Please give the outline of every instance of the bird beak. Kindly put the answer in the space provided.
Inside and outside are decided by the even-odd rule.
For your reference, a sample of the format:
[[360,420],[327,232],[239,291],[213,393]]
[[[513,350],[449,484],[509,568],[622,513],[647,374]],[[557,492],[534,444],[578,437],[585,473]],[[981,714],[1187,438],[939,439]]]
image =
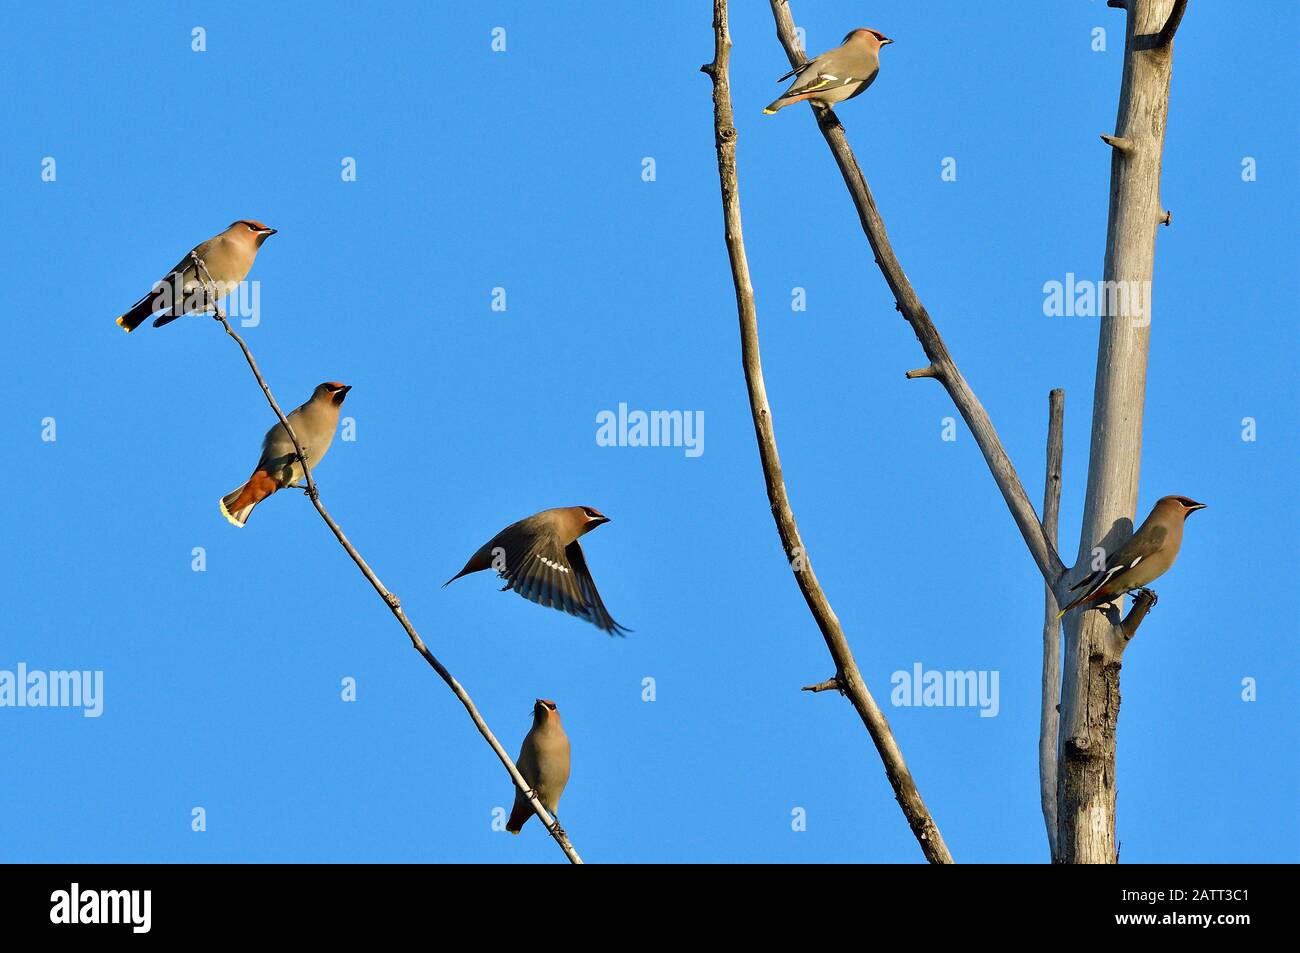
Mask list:
[[341,405],[345,398],[352,388],[352,385],[346,385],[332,394],[333,402],[337,405]]
[[611,522],[611,518],[604,516],[592,519],[592,524],[596,526]]
[[1206,508],[1207,504],[1201,503],[1195,503],[1187,508],[1189,513],[1201,509]]
[[277,233],[278,230],[273,228],[269,228],[263,233],[268,237]]
[[895,42],[892,38],[886,38],[881,41],[881,46],[891,44]]

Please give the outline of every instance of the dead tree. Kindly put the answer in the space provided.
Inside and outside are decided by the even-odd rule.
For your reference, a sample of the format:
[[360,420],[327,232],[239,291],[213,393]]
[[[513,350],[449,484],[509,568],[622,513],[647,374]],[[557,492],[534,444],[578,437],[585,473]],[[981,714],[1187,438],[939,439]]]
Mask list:
[[[1123,75],[1115,134],[1101,136],[1113,151],[1104,286],[1138,292],[1109,296],[1115,306],[1102,315],[1084,522],[1076,568],[1066,568],[1056,550],[1056,523],[1059,504],[1061,391],[1053,391],[1049,421],[1049,461],[1043,520],[1038,517],[987,412],[962,374],[892,249],[882,218],[841,123],[830,108],[810,106],[847,187],[877,265],[930,363],[905,375],[940,382],[970,428],[1047,588],[1040,760],[1041,795],[1053,861],[1068,862],[1115,862],[1115,739],[1122,654],[1152,605],[1150,597],[1140,596],[1124,619],[1116,611],[1075,613],[1068,618],[1061,680],[1057,682],[1059,635],[1054,606],[1065,603],[1068,586],[1090,570],[1097,551],[1111,552],[1131,535],[1137,499],[1156,227],[1172,220],[1158,198],[1172,59],[1172,41],[1186,9],[1186,0],[1108,0],[1127,12]],[[728,246],[741,318],[744,364],[761,459],[778,532],[787,551],[802,544],[788,507],[757,352],[757,314],[743,249],[735,173],[735,138],[726,79],[727,2],[714,0],[715,60],[704,68],[714,81],[715,129]],[[814,575],[796,573],[796,578],[837,666],[836,676],[813,689],[833,687],[848,693],[877,745],[906,816],[930,861],[950,860],[945,846],[941,856],[922,837],[917,818],[930,818],[919,795],[905,799],[895,776],[902,759],[895,745],[883,746],[859,691],[844,667],[853,657]],[[787,0],[770,0],[778,37],[793,67],[806,63]]]

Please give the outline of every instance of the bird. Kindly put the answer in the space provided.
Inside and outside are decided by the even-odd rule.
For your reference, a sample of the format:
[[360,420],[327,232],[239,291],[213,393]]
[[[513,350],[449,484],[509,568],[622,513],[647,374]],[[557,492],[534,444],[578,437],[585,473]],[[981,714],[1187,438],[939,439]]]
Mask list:
[[[562,725],[556,704],[553,700],[536,699],[533,710],[533,723],[522,744],[516,765],[520,773],[540,802],[552,816],[556,816],[559,801],[570,777],[570,743]],[[514,804],[505,829],[513,834],[519,834],[523,826],[533,814],[529,799],[516,788]]]
[[1058,619],[1078,606],[1086,604],[1093,608],[1109,603],[1131,590],[1142,589],[1169,569],[1177,558],[1182,542],[1185,520],[1193,512],[1207,506],[1185,496],[1171,495],[1160,498],[1142,525],[1115,553],[1111,554],[1103,568],[1092,573],[1071,587],[1071,591],[1083,589],[1083,593],[1061,610]]
[[814,58],[781,76],[778,82],[797,77],[786,91],[763,110],[764,114],[770,115],[793,103],[810,100],[828,107],[859,95],[871,85],[879,71],[879,54],[882,47],[895,42],[876,30],[861,28],[848,32],[841,45]]
[[566,612],[591,623],[612,636],[630,631],[613,620],[600,597],[578,540],[580,536],[611,520],[591,506],[571,506],[544,510],[508,526],[477,550],[461,571],[446,582],[443,587],[470,573],[492,568],[508,583],[500,591],[512,590],[530,601]]
[[[250,478],[242,485],[224,496],[219,503],[221,513],[233,525],[243,527],[255,506],[278,490],[295,485],[304,474],[293,443],[282,423],[276,423],[265,436],[260,460]],[[332,441],[338,421],[341,405],[352,386],[332,381],[318,384],[309,400],[288,414],[287,418],[301,445],[309,466],[314,469],[322,460]]]
[[[242,219],[232,223],[226,230],[198,245],[184,257],[143,297],[126,312],[116,319],[116,323],[130,333],[157,313],[153,325],[160,328],[186,313],[201,312],[224,297],[247,277],[262,244],[278,230],[252,219]],[[214,286],[208,295],[199,295],[203,282],[209,275]],[[200,272],[191,258],[192,253],[202,259],[208,274]]]

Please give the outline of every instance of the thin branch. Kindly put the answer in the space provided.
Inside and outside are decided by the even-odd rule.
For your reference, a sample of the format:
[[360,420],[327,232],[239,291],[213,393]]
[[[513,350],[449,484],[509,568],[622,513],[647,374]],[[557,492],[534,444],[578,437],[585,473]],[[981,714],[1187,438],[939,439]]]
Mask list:
[[[820,128],[842,173],[879,266],[896,300],[898,308],[911,325],[931,364],[937,369],[934,376],[942,382],[973,435],[1038,568],[1049,585],[1057,585],[1065,570],[1055,547],[1046,534],[985,409],[963,377],[895,255],[870,190],[839,122],[831,109],[815,110]],[[787,0],[770,0],[778,36],[793,67],[801,66],[806,60],[797,43],[795,28]]]
[[796,580],[832,656],[845,693],[851,700],[878,751],[897,800],[927,859],[933,863],[952,863],[952,857],[911,776],[886,719],[866,687],[839,622],[812,569],[786,492],[761,365],[756,308],[744,244],[736,167],[736,134],[729,84],[728,67],[731,44],[727,21],[727,0],[714,0],[714,61],[701,69],[713,79],[714,127],[725,228],[725,237],[735,289],[740,329],[742,357],[750,405],[768,498],[777,530],[788,557],[794,561]]
[[[244,340],[233,329],[219,305],[211,301],[215,317],[239,346],[260,388],[292,442],[305,479],[307,495],[326,524],[405,630],[413,646],[460,700],[479,732],[491,747],[506,769],[515,785],[527,798],[534,812],[573,864],[583,863],[564,830],[543,806],[518,770],[515,764],[490,729],[466,690],[428,648],[402,609],[399,598],[386,587],[347,538],[340,527],[323,505],[299,439],[273,395]],[[197,270],[202,270],[204,305],[210,301],[209,292],[215,285],[203,260],[191,251]]]
[[1107,144],[1118,150],[1123,151],[1131,149],[1132,145],[1130,140],[1124,137],[1114,136],[1107,134],[1100,134],[1100,138]]
[[[1057,856],[1057,750],[1061,670],[1060,648],[1061,626],[1058,617],[1058,603],[1052,586],[1045,585],[1045,610],[1043,630],[1043,651],[1039,751],[1040,798],[1052,859]],[[1062,473],[1064,391],[1058,388],[1049,393],[1049,416],[1043,513],[1044,532],[1053,546],[1057,543]]]
[[1119,637],[1123,644],[1119,648],[1120,653],[1123,649],[1136,634],[1139,627],[1157,600],[1157,596],[1151,589],[1142,588],[1134,599],[1129,612],[1117,628]]
[[841,678],[837,675],[820,683],[804,686],[800,689],[807,692],[818,693],[825,691],[834,690],[839,691],[842,695],[845,693],[844,684]]
[[1154,48],[1161,49],[1169,47],[1173,41],[1187,8],[1187,0],[1175,0],[1175,3],[1165,24],[1156,38]]

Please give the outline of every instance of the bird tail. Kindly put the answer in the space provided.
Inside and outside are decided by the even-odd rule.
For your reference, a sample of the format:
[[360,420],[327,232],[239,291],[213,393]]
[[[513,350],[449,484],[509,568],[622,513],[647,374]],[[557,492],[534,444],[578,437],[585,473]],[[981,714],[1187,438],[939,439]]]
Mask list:
[[533,812],[528,802],[517,799],[513,807],[511,815],[506,826],[506,830],[511,833],[516,835],[520,833],[522,827],[533,814]]
[[767,106],[762,112],[766,115],[770,115],[775,113],[786,106],[812,98],[815,93],[815,91],[792,95],[787,95],[780,97]]
[[265,471],[259,470],[243,485],[224,496],[219,502],[220,511],[227,521],[238,527],[243,527],[255,506],[279,488]]
[[[129,333],[137,328],[154,315],[153,306],[162,293],[161,289],[146,295],[142,298],[125,313],[116,319],[117,324]],[[165,318],[161,317],[155,323],[155,327],[175,318]],[[172,313],[168,310],[161,313],[165,315]]]
[[492,564],[492,559],[489,547],[485,545],[471,557],[462,570],[443,584],[444,588],[452,582],[466,575],[490,568]]
[[224,518],[234,526],[243,527],[256,504],[242,502],[248,485],[246,484],[228,494],[219,501],[219,508]]
[[1095,595],[1095,589],[1086,591],[1071,602],[1059,612],[1057,618],[1058,620],[1075,608],[1089,600]]

